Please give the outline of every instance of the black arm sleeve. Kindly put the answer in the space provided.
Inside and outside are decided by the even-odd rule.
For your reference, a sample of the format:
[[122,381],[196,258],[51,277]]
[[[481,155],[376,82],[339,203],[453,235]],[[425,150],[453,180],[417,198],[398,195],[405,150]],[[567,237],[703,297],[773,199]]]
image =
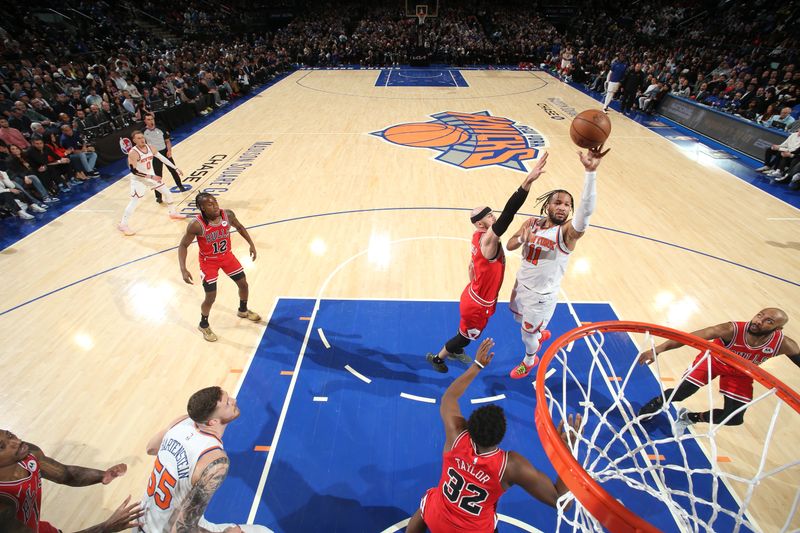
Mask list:
[[520,187],[512,195],[507,202],[501,214],[491,228],[495,235],[499,237],[507,230],[514,217],[524,203],[527,197],[529,192]]
[[147,175],[137,170],[134,166],[130,165],[129,166],[132,174],[136,175],[134,176],[143,177],[147,177]]

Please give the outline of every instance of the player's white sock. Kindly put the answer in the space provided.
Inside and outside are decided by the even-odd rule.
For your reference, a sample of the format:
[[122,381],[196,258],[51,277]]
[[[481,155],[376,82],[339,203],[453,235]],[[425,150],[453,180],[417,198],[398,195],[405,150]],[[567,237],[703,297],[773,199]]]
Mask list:
[[126,227],[130,218],[134,212],[139,202],[140,198],[134,195],[131,199],[128,205],[125,209],[122,217],[121,224]]
[[522,332],[522,339],[526,349],[526,355],[524,359],[524,363],[529,366],[533,365],[535,361],[535,356],[540,346],[541,332],[537,330],[533,334],[523,329]]

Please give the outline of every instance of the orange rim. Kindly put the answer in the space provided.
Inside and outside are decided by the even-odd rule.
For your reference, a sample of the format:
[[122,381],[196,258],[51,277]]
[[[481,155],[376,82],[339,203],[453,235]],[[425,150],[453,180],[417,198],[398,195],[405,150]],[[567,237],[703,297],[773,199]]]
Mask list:
[[708,350],[727,364],[737,369],[769,389],[776,389],[778,397],[800,414],[800,396],[784,383],[752,363],[720,346],[685,332],[662,326],[640,322],[618,321],[590,323],[574,329],[557,338],[545,352],[537,369],[535,422],[543,447],[559,476],[580,503],[608,530],[616,532],[656,532],[660,530],[626,508],[597,483],[580,465],[559,436],[549,412],[545,389],[545,376],[548,365],[562,347],[596,332],[650,333],[655,336],[676,341],[702,351]]

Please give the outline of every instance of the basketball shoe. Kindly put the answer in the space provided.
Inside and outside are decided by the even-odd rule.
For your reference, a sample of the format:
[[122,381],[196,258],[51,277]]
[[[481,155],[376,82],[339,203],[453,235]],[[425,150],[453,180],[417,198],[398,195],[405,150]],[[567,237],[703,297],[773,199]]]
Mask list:
[[683,435],[688,427],[694,423],[689,417],[689,412],[687,408],[682,407],[678,409],[677,414],[675,421],[671,423],[673,434],[677,438]]
[[447,358],[451,359],[456,360],[463,363],[468,364],[472,363],[472,358],[463,351],[456,354],[448,354]]
[[249,310],[243,311],[237,311],[237,316],[241,318],[245,318],[252,321],[257,322],[261,320],[260,315],[248,309]]
[[653,417],[655,413],[661,409],[663,405],[664,399],[660,394],[646,403],[638,412],[638,416],[643,418],[643,420],[648,420]]
[[198,328],[202,333],[205,340],[209,342],[214,342],[218,340],[217,335],[212,331],[210,327],[204,327],[198,326]]
[[120,223],[117,227],[119,231],[121,231],[124,235],[129,236],[135,235],[135,231],[125,224]]
[[448,373],[448,367],[442,362],[438,362],[434,360],[435,355],[431,353],[426,353],[426,359],[432,366],[437,372],[444,373]]
[[[512,379],[519,379],[527,377],[535,366],[539,363],[539,359],[538,355],[534,355],[534,361],[532,365],[527,365],[523,359],[517,366],[512,369],[509,375]],[[540,345],[550,339],[551,335],[550,330],[542,330],[540,341],[539,339]]]

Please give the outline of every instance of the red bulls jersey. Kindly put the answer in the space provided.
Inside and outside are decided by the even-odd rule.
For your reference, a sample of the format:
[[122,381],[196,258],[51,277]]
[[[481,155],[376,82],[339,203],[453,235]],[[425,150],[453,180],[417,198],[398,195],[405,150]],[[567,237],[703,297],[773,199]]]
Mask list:
[[494,531],[496,523],[495,513],[498,499],[504,491],[501,482],[507,463],[507,452],[498,448],[491,452],[479,454],[466,429],[456,439],[451,450],[444,454],[443,461],[442,474],[437,494],[442,515],[446,516],[455,531]]
[[196,215],[196,218],[201,224],[203,231],[202,235],[197,236],[199,251],[201,257],[206,257],[221,256],[230,252],[231,248],[230,235],[230,225],[225,210],[220,210],[220,222],[215,225],[206,223],[201,214]]
[[0,500],[11,501],[16,508],[16,519],[34,532],[44,531],[40,528],[41,486],[41,479],[39,462],[33,454],[29,454],[18,464],[28,472],[28,476],[16,481],[0,481]]
[[473,234],[471,248],[471,260],[474,272],[474,276],[469,286],[469,293],[472,299],[483,306],[494,306],[504,279],[505,261],[504,251],[501,243],[497,243],[497,256],[491,260],[483,256],[480,246],[481,239],[485,231],[477,231]]
[[748,344],[746,338],[746,333],[751,322],[732,322],[734,329],[734,334],[729,344],[725,344],[721,339],[716,339],[715,342],[724,346],[731,351],[752,362],[757,365],[776,355],[779,349],[783,339],[783,334],[782,330],[775,330],[769,339],[759,346],[753,347]]

